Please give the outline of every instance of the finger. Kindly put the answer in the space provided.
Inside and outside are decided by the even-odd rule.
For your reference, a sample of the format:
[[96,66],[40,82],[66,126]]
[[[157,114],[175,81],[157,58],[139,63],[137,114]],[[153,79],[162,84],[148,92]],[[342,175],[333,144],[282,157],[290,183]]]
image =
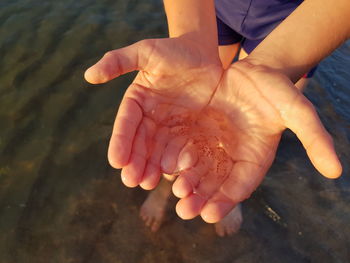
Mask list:
[[221,193],[217,193],[214,198],[214,199],[209,200],[203,207],[200,213],[201,216],[204,221],[208,223],[216,223],[223,219],[235,206],[236,204],[231,200]]
[[193,167],[197,164],[198,160],[198,155],[196,147],[190,142],[185,145],[179,154],[177,162],[177,166],[176,170],[179,171],[183,171],[189,169]]
[[207,162],[203,161],[198,161],[195,167],[192,168],[188,170],[186,170],[180,173],[180,174],[174,183],[172,187],[172,190],[175,196],[179,198],[184,198],[188,196],[194,192],[200,181],[202,177],[206,175],[208,173],[208,169]]
[[174,173],[177,166],[177,163],[179,155],[181,151],[185,145],[187,141],[187,137],[185,136],[179,136],[170,140],[165,149],[161,160],[161,167],[163,172],[168,174],[172,174]]
[[160,165],[161,157],[168,141],[169,131],[168,127],[163,127],[159,129],[154,138],[152,150],[150,154],[144,174],[144,175],[140,183],[141,187],[146,190],[150,190],[154,188],[158,185],[160,178],[161,173],[160,169]]
[[127,73],[133,71],[143,69],[147,62],[149,55],[153,48],[155,40],[143,40],[129,46],[115,50],[107,52],[97,63],[85,71],[84,78],[90,83],[95,84],[104,83],[119,76]]
[[233,167],[233,161],[229,155],[225,151],[223,148],[218,147],[213,153],[212,162],[212,166],[210,171],[206,177],[201,180],[197,188],[197,191],[206,195],[207,198],[211,197],[227,178],[231,172]]
[[287,113],[287,118],[285,118],[286,126],[294,132],[302,143],[311,161],[317,170],[323,175],[328,178],[338,178],[342,172],[342,167],[334,148],[333,142],[331,137],[322,124],[318,116],[316,111],[312,105],[304,96],[300,95]]
[[172,189],[173,192],[176,197],[180,198],[184,198],[193,193],[193,186],[183,175],[179,175],[181,176],[178,176],[173,184]]
[[112,167],[117,168],[121,168],[128,163],[133,142],[137,128],[142,118],[142,112],[139,106],[135,100],[125,97],[122,102],[119,108],[114,125],[108,151],[108,159]]
[[214,194],[212,198],[210,198],[203,208],[201,212],[201,216],[203,220],[209,223],[214,223],[220,221],[235,205],[248,198],[261,182],[268,166],[269,168],[271,161],[269,158],[263,166],[244,161],[240,161],[234,164],[232,171],[229,176],[220,188],[218,192]]
[[146,125],[144,121],[143,121],[138,128],[135,138],[133,143],[132,150],[129,162],[122,170],[121,174],[122,180],[125,185],[129,187],[134,187],[138,186],[141,180],[143,175],[147,157],[147,136]]
[[208,199],[213,196],[213,195],[218,189],[221,185],[222,184],[222,180],[217,178],[219,176],[211,171],[209,171],[206,176],[201,177],[200,182],[199,180],[198,184],[195,189],[195,193],[207,199]]
[[[286,127],[290,128],[298,137],[306,150],[311,161],[317,170],[326,177],[331,178],[336,178],[340,176],[342,172],[342,168],[339,160],[335,152],[331,137],[327,132],[319,119],[315,110],[312,105],[297,89],[288,78],[275,77],[272,82],[270,78],[265,78],[267,73],[263,70],[259,70],[254,72],[257,76],[260,74],[259,80],[268,79],[265,84],[265,88],[261,90],[266,98],[270,99],[270,103],[276,107]],[[281,86],[277,90],[276,86]]]
[[204,198],[196,194],[191,194],[191,195],[185,198],[179,200],[176,206],[176,212],[180,218],[181,218],[185,220],[191,219],[199,215],[202,208],[206,201]]

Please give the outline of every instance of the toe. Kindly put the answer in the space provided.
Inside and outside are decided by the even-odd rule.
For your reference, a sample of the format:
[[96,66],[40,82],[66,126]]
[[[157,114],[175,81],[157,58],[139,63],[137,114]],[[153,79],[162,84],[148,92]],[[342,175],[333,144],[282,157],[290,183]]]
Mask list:
[[156,220],[155,220],[152,225],[151,227],[151,231],[153,232],[157,232],[159,230],[161,223],[160,225],[160,221]]
[[152,225],[153,219],[152,217],[147,217],[145,221],[146,226],[149,227]]
[[223,228],[220,223],[216,223],[215,226],[215,230],[218,236],[223,237],[224,237],[225,233]]

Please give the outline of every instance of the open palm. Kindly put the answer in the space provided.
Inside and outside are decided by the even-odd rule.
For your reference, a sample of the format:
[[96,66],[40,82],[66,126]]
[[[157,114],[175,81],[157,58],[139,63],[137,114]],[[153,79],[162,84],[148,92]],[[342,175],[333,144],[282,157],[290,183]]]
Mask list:
[[322,125],[312,105],[294,86],[289,79],[275,71],[261,66],[255,66],[244,61],[240,61],[233,64],[225,73],[210,103],[187,128],[187,145],[183,148],[180,163],[184,161],[184,157],[190,165],[182,171],[173,186],[173,193],[181,199],[177,205],[177,212],[183,219],[190,219],[200,214],[205,221],[211,223],[219,221],[237,204],[250,196],[262,180],[272,163],[282,133],[285,128],[290,128],[298,136],[306,150],[310,159],[316,168],[326,177],[335,178],[341,175],[341,166],[333,148],[332,140]]
[[175,38],[171,39],[164,39],[144,40],[128,47],[109,52],[96,64],[85,72],[85,78],[91,83],[103,83],[130,71],[139,70],[138,74],[126,92],[119,109],[115,122],[108,153],[109,161],[114,168],[122,168],[122,181],[126,186],[133,187],[139,185],[145,189],[153,189],[158,183],[161,172],[173,173],[176,165],[177,155],[185,141],[172,140],[178,132],[171,128],[177,123],[188,122],[189,111],[194,116],[199,112],[209,103],[214,91],[217,87],[223,72],[219,58],[215,55],[211,57],[207,54],[201,53],[201,48],[191,41],[183,38]]
[[100,61],[86,72],[85,77],[90,83],[101,83],[131,71],[139,70],[139,73],[125,94],[117,115],[110,143],[108,156],[112,167],[122,168],[122,179],[125,185],[132,187],[139,185],[145,189],[153,189],[158,183],[161,173],[179,174],[173,186],[173,193],[181,199],[177,205],[177,213],[184,219],[189,219],[199,215],[207,222],[213,223],[223,218],[235,205],[248,197],[260,183],[272,163],[281,134],[285,128],[290,128],[302,142],[314,166],[326,177],[333,178],[340,176],[341,166],[334,150],[331,138],[322,125],[312,105],[294,86],[288,78],[271,69],[251,64],[248,59],[235,63],[224,72],[216,55],[212,57],[191,41],[181,38],[142,41],[128,47],[107,53]]

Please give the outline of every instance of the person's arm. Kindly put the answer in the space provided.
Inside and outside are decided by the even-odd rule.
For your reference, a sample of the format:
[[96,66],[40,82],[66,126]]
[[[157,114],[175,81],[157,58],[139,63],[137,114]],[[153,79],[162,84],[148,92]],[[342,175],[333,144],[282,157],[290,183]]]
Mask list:
[[215,59],[219,58],[217,48],[218,44],[214,2],[213,0],[164,0],[164,5],[167,18],[170,37],[183,37],[183,36],[200,44],[201,47],[205,49],[207,53],[206,56],[215,56]]
[[306,72],[334,50],[350,36],[350,0],[338,0],[334,1],[322,0],[306,0],[288,17],[274,30],[270,33],[262,43],[249,55],[247,59],[254,64],[264,65],[277,70],[289,77],[294,83]]

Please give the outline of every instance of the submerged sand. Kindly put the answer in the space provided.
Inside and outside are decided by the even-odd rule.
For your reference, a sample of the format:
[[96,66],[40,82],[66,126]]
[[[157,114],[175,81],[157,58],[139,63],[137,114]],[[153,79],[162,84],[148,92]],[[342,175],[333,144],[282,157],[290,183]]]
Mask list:
[[283,137],[276,160],[262,185],[251,198],[243,204],[244,223],[240,232],[232,237],[222,238],[216,236],[213,226],[204,223],[199,219],[184,222],[176,216],[174,210],[175,197],[169,209],[166,221],[158,233],[150,233],[139,217],[139,209],[147,193],[140,189],[128,189],[121,184],[119,171],[113,170],[107,163],[106,152],[115,114],[124,92],[134,75],[129,75],[97,88],[91,88],[82,78],[84,70],[106,51],[148,37],[166,36],[165,19],[160,1],[91,0],[73,1],[4,0],[0,4],[0,156],[0,263],[81,262],[101,263],[114,262],[320,262],[350,262],[350,246],[349,167],[350,114],[347,105],[350,98],[349,88],[350,44],[346,44],[321,65],[306,94],[317,106],[322,119],[335,138],[336,147],[344,164],[344,177],[334,182],[321,178],[309,162],[304,151],[294,135],[288,133]]

